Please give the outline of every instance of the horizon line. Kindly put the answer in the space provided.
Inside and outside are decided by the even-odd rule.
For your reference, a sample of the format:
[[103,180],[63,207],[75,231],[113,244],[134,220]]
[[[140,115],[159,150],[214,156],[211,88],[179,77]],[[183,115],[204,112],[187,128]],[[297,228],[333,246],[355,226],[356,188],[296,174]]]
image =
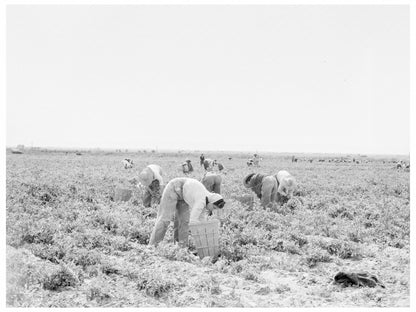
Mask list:
[[[121,150],[123,153],[123,150],[127,150],[127,153],[136,151],[137,152],[147,151],[164,152],[186,152],[191,153],[200,152],[207,153],[205,152],[220,153],[252,153],[275,154],[288,154],[292,155],[301,154],[319,154],[338,155],[342,155],[373,156],[403,156],[410,157],[410,152],[406,154],[394,153],[367,153],[359,152],[361,153],[353,152],[310,152],[306,151],[302,152],[297,152],[285,151],[279,152],[275,151],[255,150],[220,150],[198,149],[185,149],[153,148],[147,148],[143,147],[139,148],[113,147],[70,147],[48,146],[27,146],[21,143],[24,147],[24,149],[42,149],[67,150],[91,151],[104,150]],[[12,146],[7,146],[6,144],[6,149],[17,149],[18,145]]]

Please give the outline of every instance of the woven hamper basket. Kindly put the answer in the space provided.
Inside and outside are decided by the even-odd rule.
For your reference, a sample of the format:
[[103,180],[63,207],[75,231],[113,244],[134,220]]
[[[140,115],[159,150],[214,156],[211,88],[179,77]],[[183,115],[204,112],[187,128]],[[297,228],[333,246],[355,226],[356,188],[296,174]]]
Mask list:
[[214,259],[218,257],[219,251],[219,229],[220,221],[216,219],[212,219],[212,220],[201,222],[194,224],[190,224],[190,228],[192,237],[199,256],[202,259],[208,256]]
[[120,187],[117,187],[115,190],[115,194],[114,199],[116,202],[121,201],[126,202],[124,201],[129,201],[132,196],[132,190]]
[[233,196],[233,199],[237,200],[239,202],[244,205],[247,205],[248,207],[248,208],[252,209],[254,204],[255,199],[254,195],[250,194],[245,194],[243,195],[237,196]]

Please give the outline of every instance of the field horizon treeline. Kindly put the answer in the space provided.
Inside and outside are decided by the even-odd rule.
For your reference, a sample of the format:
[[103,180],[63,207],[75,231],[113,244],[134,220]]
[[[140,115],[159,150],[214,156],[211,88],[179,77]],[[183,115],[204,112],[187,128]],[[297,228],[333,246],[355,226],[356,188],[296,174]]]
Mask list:
[[[341,157],[345,158],[380,159],[388,161],[409,160],[411,154],[391,154],[353,153],[305,152],[275,151],[247,150],[213,150],[195,149],[191,150],[171,149],[141,148],[124,148],[110,147],[106,148],[92,147],[49,147],[29,146],[21,145],[21,150],[30,153],[71,153],[78,152],[96,154],[109,154],[114,153],[123,155],[138,154],[163,154],[167,155],[178,154],[185,156],[198,156],[201,154],[215,156],[213,155],[236,157],[252,157],[255,152],[261,156],[282,157],[290,157],[295,156],[299,158],[310,158],[317,157],[328,158]],[[6,153],[9,153],[11,150],[20,149],[15,146],[6,146]]]

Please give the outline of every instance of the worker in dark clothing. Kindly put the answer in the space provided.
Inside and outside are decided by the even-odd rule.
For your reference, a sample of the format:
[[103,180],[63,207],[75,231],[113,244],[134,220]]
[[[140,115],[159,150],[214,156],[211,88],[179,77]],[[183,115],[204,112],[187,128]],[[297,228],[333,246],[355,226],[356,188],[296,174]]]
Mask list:
[[244,178],[243,183],[245,187],[251,189],[257,196],[261,201],[263,207],[265,207],[271,203],[275,202],[278,188],[277,181],[275,177],[271,175],[268,176],[263,174],[257,173],[251,173]]

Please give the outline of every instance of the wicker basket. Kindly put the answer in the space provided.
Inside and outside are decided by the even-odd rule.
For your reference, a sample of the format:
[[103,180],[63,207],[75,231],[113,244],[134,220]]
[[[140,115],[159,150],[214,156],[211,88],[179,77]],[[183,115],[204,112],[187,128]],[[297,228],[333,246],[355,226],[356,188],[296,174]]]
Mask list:
[[117,187],[115,190],[115,194],[114,199],[116,202],[121,201],[129,201],[132,196],[132,190],[120,187]]
[[191,235],[198,253],[199,257],[202,259],[208,256],[213,258],[217,258],[219,253],[219,227],[220,221],[216,219],[212,219],[212,220],[201,222],[194,224],[190,224]]
[[235,196],[233,198],[238,201],[242,204],[248,206],[248,208],[252,209],[254,204],[255,199],[254,195],[250,194],[243,194],[245,195]]

